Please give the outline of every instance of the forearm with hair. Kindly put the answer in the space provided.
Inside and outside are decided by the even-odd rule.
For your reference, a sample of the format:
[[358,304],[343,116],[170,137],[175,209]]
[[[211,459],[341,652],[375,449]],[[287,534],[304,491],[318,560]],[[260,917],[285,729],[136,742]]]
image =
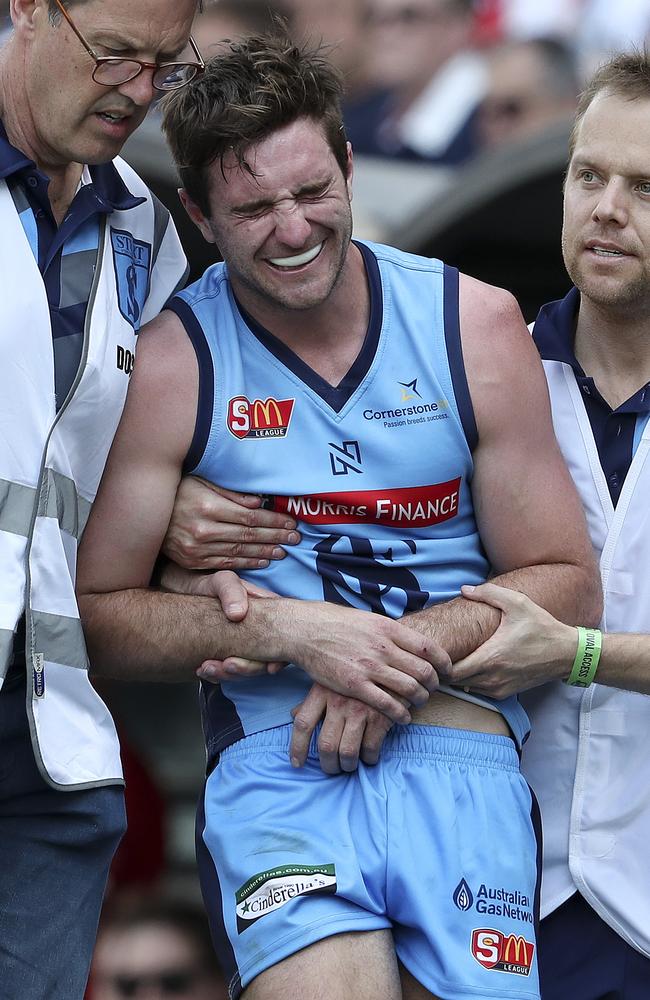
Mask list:
[[602,640],[602,653],[596,676],[597,683],[650,695],[650,634],[620,634],[604,634]]
[[274,636],[273,621],[290,621],[289,600],[253,601],[244,622],[234,623],[225,618],[219,600],[144,589],[132,589],[109,593],[80,595],[79,606],[87,642],[92,672],[100,676],[136,680],[178,681],[190,679],[203,660],[239,656],[255,659],[283,659],[282,655],[274,656],[271,652],[275,640],[280,650],[282,643]]
[[[492,577],[491,582],[525,594],[560,620],[569,624],[597,626],[601,611],[601,596],[599,580],[591,576],[584,568],[572,564],[559,563],[530,566]],[[500,611],[485,604],[478,604],[460,597],[415,613],[408,618],[408,624],[424,636],[435,639],[447,651],[454,662],[474,651],[496,631],[501,617]]]

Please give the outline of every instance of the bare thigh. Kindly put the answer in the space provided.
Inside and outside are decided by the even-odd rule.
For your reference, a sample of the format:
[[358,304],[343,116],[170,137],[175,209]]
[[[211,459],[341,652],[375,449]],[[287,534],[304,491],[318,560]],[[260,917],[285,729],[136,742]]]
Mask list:
[[400,962],[399,969],[403,1000],[441,1000],[437,996],[431,993],[422,986]]
[[[348,1000],[402,1000],[402,990],[391,932],[387,930],[338,934],[324,939],[298,952],[268,969],[255,978],[242,994],[242,1000]],[[414,1000],[432,995],[427,994],[413,994]]]

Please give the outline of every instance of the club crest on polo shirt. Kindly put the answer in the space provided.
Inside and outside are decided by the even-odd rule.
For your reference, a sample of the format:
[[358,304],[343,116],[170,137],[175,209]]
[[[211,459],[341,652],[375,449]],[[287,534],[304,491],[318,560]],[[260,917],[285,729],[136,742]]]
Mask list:
[[152,249],[149,243],[136,239],[128,232],[111,228],[110,230],[119,310],[123,317],[137,332],[141,324],[142,313],[149,288],[150,272]]
[[289,865],[281,866],[256,874],[245,883],[235,894],[238,934],[242,932],[262,917],[286,905],[298,897],[316,894],[334,894],[337,888],[336,875],[334,863],[319,866],[303,865]]

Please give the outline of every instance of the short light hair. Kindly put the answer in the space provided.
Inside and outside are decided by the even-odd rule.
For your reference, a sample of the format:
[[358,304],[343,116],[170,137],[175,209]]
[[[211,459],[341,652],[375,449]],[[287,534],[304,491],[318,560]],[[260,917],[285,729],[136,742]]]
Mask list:
[[575,119],[569,142],[569,156],[572,156],[576,144],[578,128],[587,110],[595,98],[603,92],[632,101],[650,97],[650,54],[648,49],[635,49],[629,51],[618,53],[598,68],[579,97]]
[[217,160],[222,164],[227,154],[234,153],[239,165],[252,172],[245,158],[247,148],[301,118],[308,118],[319,124],[344,175],[347,165],[347,148],[341,109],[343,87],[341,74],[326,58],[324,47],[298,46],[285,34],[253,36],[226,44],[207,64],[205,73],[186,87],[166,96],[161,103],[163,114],[162,127],[168,141],[184,188],[206,217],[210,217],[207,168]]

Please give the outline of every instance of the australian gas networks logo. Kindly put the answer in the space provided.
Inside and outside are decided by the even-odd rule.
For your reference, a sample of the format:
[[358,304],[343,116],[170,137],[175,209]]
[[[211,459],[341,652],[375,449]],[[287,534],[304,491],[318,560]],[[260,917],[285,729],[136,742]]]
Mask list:
[[458,909],[464,912],[474,909],[476,913],[492,916],[498,916],[533,924],[533,911],[530,897],[518,891],[499,886],[492,886],[482,883],[474,893],[463,877],[453,893],[453,900]]

